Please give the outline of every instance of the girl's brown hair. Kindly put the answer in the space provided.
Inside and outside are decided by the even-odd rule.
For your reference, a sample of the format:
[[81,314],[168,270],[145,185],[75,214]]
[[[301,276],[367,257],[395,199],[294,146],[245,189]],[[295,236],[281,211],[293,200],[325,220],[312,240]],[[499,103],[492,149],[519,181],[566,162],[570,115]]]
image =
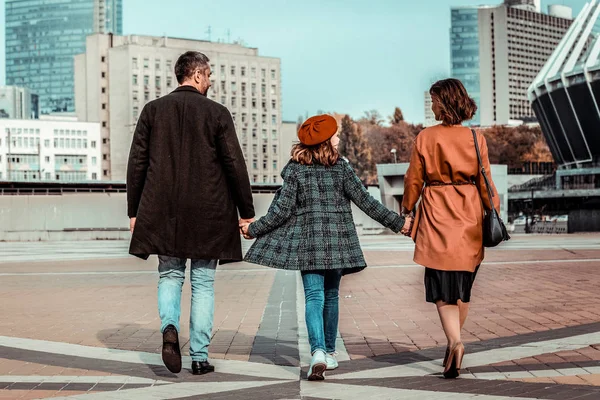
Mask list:
[[292,160],[303,165],[307,165],[320,164],[326,166],[333,166],[339,161],[339,154],[332,144],[330,139],[316,146],[309,146],[299,143],[293,146],[291,153]]
[[440,115],[443,125],[457,125],[466,120],[470,120],[476,114],[477,106],[475,102],[468,94],[464,86],[459,79],[450,79],[440,80],[432,85],[429,91],[433,101],[439,105],[440,109]]

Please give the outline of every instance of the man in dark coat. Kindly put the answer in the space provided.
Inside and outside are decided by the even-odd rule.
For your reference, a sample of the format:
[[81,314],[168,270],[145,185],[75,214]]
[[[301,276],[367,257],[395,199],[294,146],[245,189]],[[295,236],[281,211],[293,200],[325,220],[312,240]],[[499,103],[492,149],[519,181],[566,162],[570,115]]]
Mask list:
[[147,104],[139,117],[129,157],[127,180],[128,214],[131,220],[132,238],[130,248],[130,254],[146,259],[153,253],[159,256],[158,306],[163,336],[162,359],[171,372],[181,371],[181,353],[178,339],[181,295],[187,259],[191,259],[191,273],[192,299],[190,325],[190,350],[193,374],[202,374],[214,371],[207,358],[212,329],[214,309],[214,278],[217,261],[242,261],[241,243],[238,225],[252,220],[255,214],[250,184],[244,158],[237,137],[231,115],[225,107],[207,98],[206,94],[211,84],[209,59],[200,52],[187,52],[178,59],[174,69],[180,87],[168,95]]

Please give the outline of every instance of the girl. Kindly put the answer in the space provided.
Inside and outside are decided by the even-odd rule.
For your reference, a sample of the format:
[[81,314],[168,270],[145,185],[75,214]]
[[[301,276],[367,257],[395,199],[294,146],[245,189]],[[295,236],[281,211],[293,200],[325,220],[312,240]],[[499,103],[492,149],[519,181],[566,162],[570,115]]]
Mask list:
[[405,218],[389,210],[371,196],[348,163],[339,156],[337,149],[339,142],[337,121],[329,115],[317,115],[306,120],[297,133],[300,143],[294,146],[291,160],[282,171],[283,185],[276,195],[266,215],[254,223],[239,226],[245,238],[258,238],[245,257],[246,261],[271,267],[301,272],[306,302],[306,321],[312,357],[308,373],[308,380],[323,380],[325,370],[338,368],[334,355],[338,324],[338,292],[342,275],[360,271],[366,267],[353,220],[350,200],[373,219],[396,232],[409,233],[410,223]]

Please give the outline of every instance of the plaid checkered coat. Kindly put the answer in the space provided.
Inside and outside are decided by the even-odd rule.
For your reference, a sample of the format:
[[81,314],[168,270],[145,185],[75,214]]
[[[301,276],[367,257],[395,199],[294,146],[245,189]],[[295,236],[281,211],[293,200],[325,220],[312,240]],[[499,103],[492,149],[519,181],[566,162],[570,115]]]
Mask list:
[[336,165],[329,167],[321,165],[304,165],[291,161],[285,167],[282,172],[284,183],[276,194],[267,214],[249,226],[249,234],[257,239],[246,255],[245,260],[249,262],[282,269],[306,271],[313,270],[345,269],[344,273],[356,272],[365,268],[366,264],[360,245],[352,215],[350,200],[372,218],[395,232],[399,232],[404,224],[404,218],[389,210],[370,195],[349,164],[344,160],[340,160]]

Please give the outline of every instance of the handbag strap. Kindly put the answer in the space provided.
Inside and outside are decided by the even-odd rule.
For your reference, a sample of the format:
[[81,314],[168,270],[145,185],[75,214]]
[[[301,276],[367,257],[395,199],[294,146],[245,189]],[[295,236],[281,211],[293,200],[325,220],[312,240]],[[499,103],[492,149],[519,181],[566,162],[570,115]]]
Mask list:
[[490,203],[491,207],[495,209],[492,199],[494,196],[494,194],[491,188],[485,169],[483,165],[481,156],[478,142],[475,130],[471,129],[473,136],[477,155],[479,166],[481,170],[481,173],[484,179],[488,194],[488,196]]

